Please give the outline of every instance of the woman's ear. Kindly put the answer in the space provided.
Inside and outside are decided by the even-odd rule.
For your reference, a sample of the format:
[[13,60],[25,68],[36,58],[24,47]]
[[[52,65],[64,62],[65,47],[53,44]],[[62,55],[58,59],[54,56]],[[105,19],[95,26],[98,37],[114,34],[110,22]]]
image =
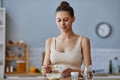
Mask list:
[[75,20],[75,16],[73,16],[72,22],[76,21]]

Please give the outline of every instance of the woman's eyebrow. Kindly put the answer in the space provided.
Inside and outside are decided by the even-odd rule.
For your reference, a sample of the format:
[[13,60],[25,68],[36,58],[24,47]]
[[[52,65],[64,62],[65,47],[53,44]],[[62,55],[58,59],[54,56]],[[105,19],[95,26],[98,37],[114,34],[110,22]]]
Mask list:
[[[68,18],[70,17],[65,17],[62,19]],[[62,18],[58,18],[56,19],[60,19]]]

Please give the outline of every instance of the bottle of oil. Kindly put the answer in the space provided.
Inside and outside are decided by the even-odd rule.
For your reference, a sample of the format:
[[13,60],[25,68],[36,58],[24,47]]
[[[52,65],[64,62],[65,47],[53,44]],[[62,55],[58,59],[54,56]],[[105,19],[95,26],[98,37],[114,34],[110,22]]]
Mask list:
[[112,73],[112,60],[110,60],[109,63],[109,73]]
[[118,57],[114,57],[113,62],[112,70],[114,70],[111,72],[115,73],[119,73],[119,69],[118,62]]

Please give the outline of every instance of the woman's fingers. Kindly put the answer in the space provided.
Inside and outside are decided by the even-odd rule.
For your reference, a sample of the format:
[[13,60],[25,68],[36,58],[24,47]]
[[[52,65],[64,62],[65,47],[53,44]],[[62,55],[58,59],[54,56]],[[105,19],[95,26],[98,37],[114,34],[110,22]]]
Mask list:
[[52,69],[50,65],[43,65],[42,68],[44,74],[47,73],[49,73]]
[[43,66],[42,67],[42,68],[47,69],[51,69],[51,66],[49,65],[45,65]]
[[63,72],[63,73],[67,72],[71,70],[69,67],[67,70],[66,68]]
[[71,71],[73,70],[69,68],[64,71],[65,74],[73,72]]
[[62,76],[65,77],[70,76],[70,75],[72,71],[72,70],[73,69],[69,68],[67,69],[62,72]]

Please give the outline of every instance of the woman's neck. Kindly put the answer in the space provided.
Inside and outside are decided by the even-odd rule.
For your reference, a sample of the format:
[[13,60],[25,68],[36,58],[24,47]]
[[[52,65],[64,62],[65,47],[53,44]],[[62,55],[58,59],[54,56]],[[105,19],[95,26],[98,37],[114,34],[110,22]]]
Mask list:
[[73,38],[74,34],[75,35],[72,31],[70,32],[64,32],[60,34],[62,35],[58,36],[59,39],[64,40]]

